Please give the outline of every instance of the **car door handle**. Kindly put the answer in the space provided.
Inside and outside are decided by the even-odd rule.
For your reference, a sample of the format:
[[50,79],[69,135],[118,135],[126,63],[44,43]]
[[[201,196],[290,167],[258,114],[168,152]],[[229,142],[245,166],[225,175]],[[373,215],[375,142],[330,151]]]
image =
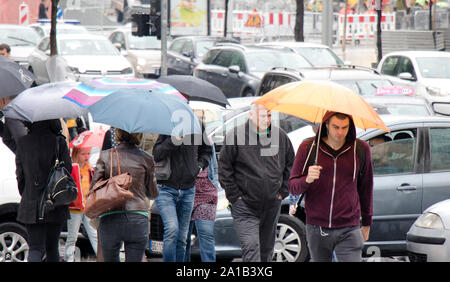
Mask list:
[[413,191],[418,189],[416,188],[418,187],[407,184],[403,184],[399,186],[396,189],[399,191]]
[[221,76],[226,77],[229,75],[225,73],[221,73]]
[[181,59],[177,58],[176,59],[177,62],[181,62]]

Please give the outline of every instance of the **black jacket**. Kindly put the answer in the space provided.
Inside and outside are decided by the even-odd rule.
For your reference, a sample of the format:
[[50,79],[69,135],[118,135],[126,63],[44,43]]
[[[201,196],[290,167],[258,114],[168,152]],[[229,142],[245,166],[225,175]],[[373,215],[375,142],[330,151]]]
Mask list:
[[23,122],[17,119],[5,118],[5,122],[0,122],[0,126],[2,130],[0,130],[0,135],[3,139],[3,143],[14,153],[15,153],[17,140],[21,137],[26,135],[28,130]]
[[[289,195],[288,182],[295,155],[292,145],[286,133],[282,129],[276,128],[279,130],[278,141],[279,146],[272,147],[255,132],[252,123],[248,122],[245,124],[237,127],[226,135],[220,154],[219,161],[219,180],[222,188],[225,190],[227,199],[233,204],[240,196],[251,209],[257,211],[276,201],[280,194],[283,198]],[[269,129],[268,138],[271,139],[274,132],[275,127]],[[273,135],[273,140],[277,136]]]
[[212,153],[212,149],[210,145],[204,142],[201,135],[188,135],[177,145],[172,142],[173,137],[165,135],[160,135],[157,140],[153,149],[154,160],[157,162],[169,157],[171,162],[171,175],[169,179],[165,181],[158,181],[158,183],[177,189],[187,189],[194,186],[196,177],[200,170],[206,168],[209,164]]
[[[61,135],[57,135],[57,130],[49,125],[49,121],[32,123],[29,135],[22,136],[18,141],[16,155],[16,173],[19,192],[22,198],[19,206],[17,220],[25,224],[31,224],[38,223],[38,209],[43,190],[47,183],[49,173],[54,164],[56,156],[56,142],[59,141],[59,160],[64,162],[65,166],[70,173],[72,170],[72,164],[66,141]],[[69,211],[67,206],[62,206],[47,214],[45,218],[45,222],[62,222],[69,217]],[[55,122],[56,126],[62,127],[57,119]]]

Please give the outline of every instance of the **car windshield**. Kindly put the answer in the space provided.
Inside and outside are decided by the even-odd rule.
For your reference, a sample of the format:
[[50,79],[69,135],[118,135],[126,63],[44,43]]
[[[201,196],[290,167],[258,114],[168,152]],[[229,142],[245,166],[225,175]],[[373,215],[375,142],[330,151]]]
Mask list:
[[312,66],[302,57],[295,53],[291,52],[283,52],[272,50],[258,50],[258,51],[247,52],[247,60],[250,72],[266,72],[270,71],[274,67],[284,67],[296,69],[297,68],[308,67]]
[[294,49],[298,54],[302,55],[309,62],[314,66],[340,66],[344,65],[341,59],[328,49],[326,48],[304,47],[299,47]]
[[203,41],[197,41],[195,44],[196,51],[197,57],[201,58],[205,54],[213,47],[215,46],[216,42],[212,40],[205,40]]
[[137,36],[133,36],[132,33],[128,33],[128,37],[130,49],[146,50],[147,49],[161,49],[161,41],[159,40],[154,36],[143,36],[141,37]]
[[407,115],[426,116],[430,116],[431,114],[428,110],[425,105],[407,104],[385,104],[389,113],[399,115]]
[[362,80],[336,80],[334,81],[352,90],[356,93],[363,96],[374,96],[376,93],[376,89],[380,87],[390,87],[394,85],[388,80],[376,79],[369,80],[365,80],[361,79]]
[[4,29],[0,30],[0,41],[1,43],[5,43],[11,46],[36,46],[39,40],[39,36],[33,29],[29,28],[18,29],[6,28],[8,29]]
[[116,48],[107,40],[83,39],[64,39],[66,40],[61,40],[59,46],[61,55],[78,55],[101,56],[114,56],[119,54]]
[[450,79],[450,57],[422,57],[416,59],[422,76],[425,78],[435,78]]

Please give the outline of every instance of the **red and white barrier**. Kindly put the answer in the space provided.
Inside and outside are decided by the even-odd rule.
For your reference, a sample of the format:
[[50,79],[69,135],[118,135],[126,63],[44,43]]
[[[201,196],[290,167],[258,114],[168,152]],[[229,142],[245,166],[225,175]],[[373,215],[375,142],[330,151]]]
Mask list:
[[[347,40],[356,40],[374,38],[376,34],[377,26],[377,14],[347,14],[346,37]],[[381,20],[381,30],[395,30],[395,13],[383,13]],[[342,39],[344,32],[344,15],[340,15],[338,22],[339,38]]]
[[29,6],[25,3],[24,2],[20,4],[19,9],[19,24],[26,25],[30,24],[29,23]]

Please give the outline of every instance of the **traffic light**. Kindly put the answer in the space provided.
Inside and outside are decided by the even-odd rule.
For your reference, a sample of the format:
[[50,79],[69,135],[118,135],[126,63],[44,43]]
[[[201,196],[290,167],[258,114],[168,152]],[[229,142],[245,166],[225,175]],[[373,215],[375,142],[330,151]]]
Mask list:
[[139,9],[133,8],[132,13],[131,20],[132,18],[132,35],[137,36],[150,36],[150,25],[149,23],[150,19],[150,15],[148,10],[140,8]]
[[155,36],[158,38],[156,39],[161,39],[161,0],[150,0],[150,22],[151,30],[150,35]]

